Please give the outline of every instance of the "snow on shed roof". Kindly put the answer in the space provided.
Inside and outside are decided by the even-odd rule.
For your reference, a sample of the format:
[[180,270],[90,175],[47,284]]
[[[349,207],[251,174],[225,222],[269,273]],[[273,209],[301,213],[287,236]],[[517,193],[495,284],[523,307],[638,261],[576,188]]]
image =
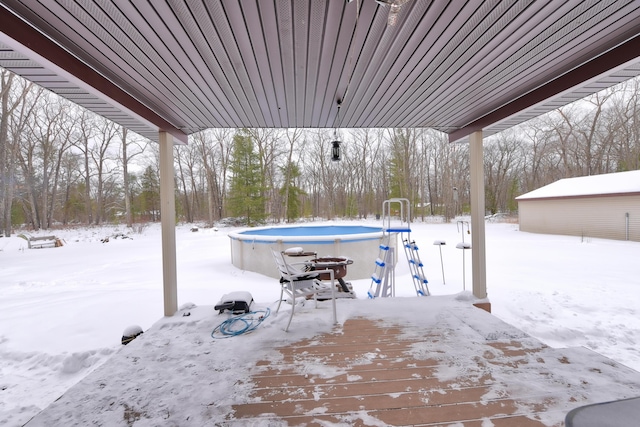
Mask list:
[[517,197],[516,200],[522,200],[546,198],[577,197],[584,196],[614,194],[635,193],[640,193],[640,170],[623,172],[579,177],[562,179],[550,184]]

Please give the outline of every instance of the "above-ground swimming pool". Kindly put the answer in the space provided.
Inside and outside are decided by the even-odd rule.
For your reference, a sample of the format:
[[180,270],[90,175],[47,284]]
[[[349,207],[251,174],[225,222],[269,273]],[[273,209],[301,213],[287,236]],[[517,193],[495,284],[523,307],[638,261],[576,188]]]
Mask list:
[[376,260],[383,235],[381,227],[354,225],[307,225],[303,226],[291,226],[250,228],[242,231],[229,233],[231,244],[231,255],[233,265],[244,270],[256,272],[275,278],[279,276],[271,250],[281,251],[294,247],[301,247],[306,252],[315,252],[318,257],[346,257],[353,260],[353,264],[349,265],[348,273],[346,279],[362,279],[369,278],[374,270]]

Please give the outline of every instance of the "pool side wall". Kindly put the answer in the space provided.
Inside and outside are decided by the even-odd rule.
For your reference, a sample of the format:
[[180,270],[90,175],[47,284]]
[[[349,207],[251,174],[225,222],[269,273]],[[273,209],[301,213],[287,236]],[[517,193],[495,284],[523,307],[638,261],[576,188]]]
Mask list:
[[[302,247],[305,251],[317,253],[318,257],[334,256],[332,257],[343,256],[352,259],[354,263],[347,267],[346,281],[361,279],[368,279],[374,271],[375,261],[379,254],[379,247],[383,239],[381,232],[379,237],[373,237],[350,240],[337,239],[324,241],[320,240],[295,240],[295,237],[284,241],[280,239],[273,241],[261,240],[261,236],[255,236],[255,240],[243,239],[230,235],[232,264],[239,269],[255,272],[274,278],[280,278],[270,249],[281,251],[294,247]],[[299,257],[290,257],[291,262],[301,262],[310,258]],[[396,239],[392,237],[391,246],[396,247]]]

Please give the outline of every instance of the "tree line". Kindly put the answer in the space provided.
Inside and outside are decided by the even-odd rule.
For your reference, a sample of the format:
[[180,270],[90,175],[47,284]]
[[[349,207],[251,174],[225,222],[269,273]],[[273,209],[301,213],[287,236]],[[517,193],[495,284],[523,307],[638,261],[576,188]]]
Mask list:
[[[209,129],[190,136],[188,145],[174,148],[177,220],[187,222],[249,224],[296,221],[302,218],[364,218],[379,215],[383,201],[396,196],[411,200],[413,217],[442,216],[447,220],[469,212],[469,156],[467,143],[449,143],[446,135],[430,129],[405,129]],[[159,153],[157,144],[59,97],[7,71],[0,70],[0,233],[10,235],[15,227],[43,229],[72,224],[126,223],[157,221],[159,217]],[[633,79],[484,140],[486,214],[517,211],[516,197],[562,178],[640,169],[640,79]],[[332,141],[340,141],[340,161],[332,161]]]

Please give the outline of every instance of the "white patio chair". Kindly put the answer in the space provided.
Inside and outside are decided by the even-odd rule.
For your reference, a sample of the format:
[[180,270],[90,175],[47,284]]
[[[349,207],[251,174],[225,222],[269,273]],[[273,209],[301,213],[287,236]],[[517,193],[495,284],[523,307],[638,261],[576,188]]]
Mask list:
[[[315,302],[316,309],[319,297],[322,300],[331,300],[333,313],[333,322],[336,323],[335,285],[334,272],[332,269],[322,270],[306,271],[298,266],[305,264],[303,263],[288,263],[284,253],[272,249],[273,256],[280,274],[281,294],[276,313],[278,313],[281,303],[285,295],[291,299],[292,307],[290,317],[285,331],[288,331],[292,319],[295,311],[296,299],[301,298],[305,301],[308,297],[312,296]],[[330,273],[331,285],[327,285],[318,279],[320,273]]]

